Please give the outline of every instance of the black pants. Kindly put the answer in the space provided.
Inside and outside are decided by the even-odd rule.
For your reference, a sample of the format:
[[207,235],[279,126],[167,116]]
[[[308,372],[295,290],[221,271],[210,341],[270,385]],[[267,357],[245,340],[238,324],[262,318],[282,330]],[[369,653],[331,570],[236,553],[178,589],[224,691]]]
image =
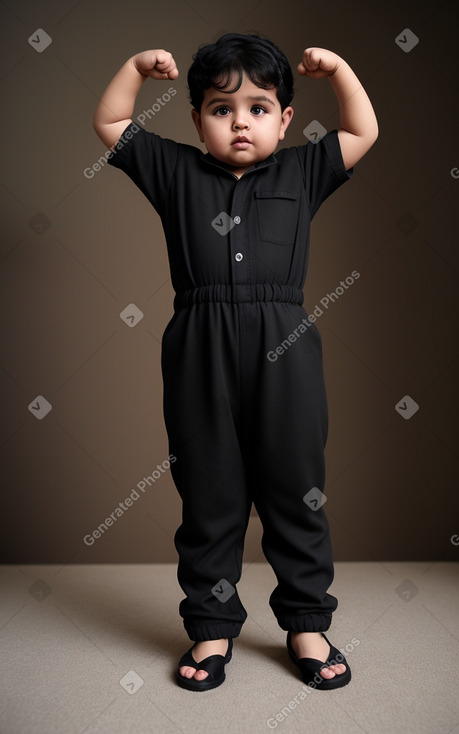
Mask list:
[[279,582],[270,597],[270,605],[281,629],[296,631],[326,631],[339,601],[327,592],[334,575],[328,520],[319,500],[310,502],[305,496],[321,498],[325,481],[324,449],[328,431],[328,412],[323,373],[321,336],[314,323],[299,329],[307,315],[302,306],[303,292],[290,286],[262,285],[247,289],[223,285],[198,288],[175,297],[175,313],[163,336],[162,363],[164,386],[164,413],[170,452],[178,459],[171,466],[173,478],[183,502],[182,522],[174,538],[179,557],[178,582],[186,595],[179,607],[189,639],[198,641],[238,636],[247,615],[236,588],[241,576],[243,549],[252,500],[263,525],[262,549]]

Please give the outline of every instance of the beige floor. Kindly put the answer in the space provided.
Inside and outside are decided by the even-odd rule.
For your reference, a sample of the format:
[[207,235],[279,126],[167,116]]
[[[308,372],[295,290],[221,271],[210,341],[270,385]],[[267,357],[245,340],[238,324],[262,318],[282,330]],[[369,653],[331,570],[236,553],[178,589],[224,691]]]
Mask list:
[[275,581],[271,568],[265,564],[246,565],[238,589],[249,615],[240,637],[235,640],[233,661],[227,666],[227,681],[214,691],[196,694],[178,688],[173,677],[177,659],[190,645],[177,610],[182,593],[177,583],[175,565],[1,566],[0,657],[0,734],[208,734],[257,734],[277,730],[280,734],[312,732],[344,734],[459,734],[459,583],[459,564],[399,563],[336,563],[334,584],[330,591],[339,598],[339,606],[328,634],[335,646],[344,648],[354,677],[350,685],[337,691],[311,691],[303,699],[301,682],[285,651],[285,633],[278,627],[267,603]]

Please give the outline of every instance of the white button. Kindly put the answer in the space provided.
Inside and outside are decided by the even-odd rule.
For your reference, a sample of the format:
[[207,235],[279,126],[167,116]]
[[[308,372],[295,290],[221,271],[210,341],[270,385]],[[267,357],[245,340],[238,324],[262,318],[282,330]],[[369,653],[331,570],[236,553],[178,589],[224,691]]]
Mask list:
[[235,224],[239,224],[241,221],[241,217],[237,215],[238,216],[235,216],[233,221],[234,221]]
[[237,253],[235,256],[235,260],[238,262],[239,262],[243,259],[243,255],[241,253]]

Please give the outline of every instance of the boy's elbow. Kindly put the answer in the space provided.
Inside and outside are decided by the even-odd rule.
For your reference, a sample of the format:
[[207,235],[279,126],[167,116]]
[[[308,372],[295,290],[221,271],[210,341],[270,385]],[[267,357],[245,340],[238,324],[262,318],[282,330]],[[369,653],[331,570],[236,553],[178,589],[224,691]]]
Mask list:
[[95,120],[93,120],[93,124],[92,125],[95,132],[99,139],[105,144],[106,144],[106,137],[104,134],[103,127]]
[[107,148],[113,148],[117,143],[128,126],[133,120],[129,118],[110,123],[105,123],[96,117],[93,121],[93,126],[97,135]]
[[365,135],[362,141],[363,145],[362,144],[363,151],[362,155],[369,151],[374,144],[378,138],[379,134],[379,128],[376,120],[375,123],[367,130]]
[[92,123],[92,127],[100,139],[103,128],[103,126],[101,123],[99,117],[97,109],[93,116]]
[[107,141],[110,136],[109,132],[110,128],[106,121],[104,120],[103,109],[101,109],[101,105],[99,104],[94,113],[92,121],[92,125],[95,132],[99,138],[103,143],[107,145]]
[[375,143],[379,135],[379,128],[376,116],[375,116],[373,112],[373,119],[372,119],[367,132],[367,136],[370,143],[370,147]]
[[375,120],[371,138],[371,145],[373,145],[376,141],[378,139],[379,133],[379,127],[377,122],[375,118]]

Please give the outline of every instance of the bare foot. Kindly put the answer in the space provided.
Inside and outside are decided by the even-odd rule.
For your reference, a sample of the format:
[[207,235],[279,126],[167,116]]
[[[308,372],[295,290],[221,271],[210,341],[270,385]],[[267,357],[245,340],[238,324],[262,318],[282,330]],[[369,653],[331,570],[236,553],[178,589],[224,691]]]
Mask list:
[[[225,638],[217,640],[202,641],[197,643],[192,652],[192,656],[197,663],[212,655],[217,654],[224,656],[226,655],[228,648],[228,639]],[[204,680],[208,675],[207,671],[198,669],[188,666],[182,666],[179,670],[181,675],[189,679],[193,677],[199,681]]]
[[[291,643],[293,650],[298,658],[313,658],[322,662],[326,661],[330,653],[330,647],[320,632],[291,632]],[[320,673],[325,679],[331,679],[337,674],[345,673],[346,667],[343,663],[338,663],[323,669]]]

